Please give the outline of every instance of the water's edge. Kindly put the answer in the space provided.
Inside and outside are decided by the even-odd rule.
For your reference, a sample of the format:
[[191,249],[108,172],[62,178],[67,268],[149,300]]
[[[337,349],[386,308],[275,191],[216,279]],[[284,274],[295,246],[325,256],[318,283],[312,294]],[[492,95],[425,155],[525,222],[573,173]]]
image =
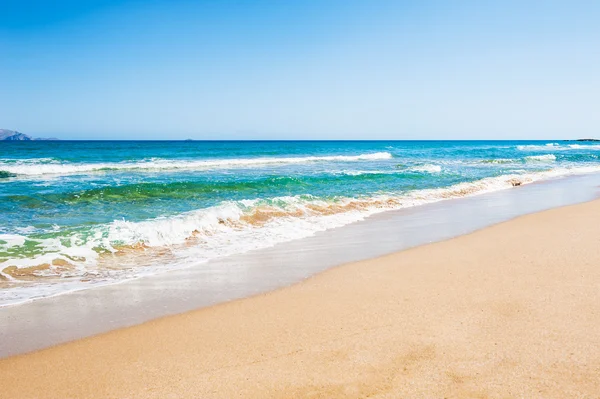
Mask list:
[[215,260],[196,267],[141,278],[136,280],[50,297],[0,309],[0,358],[35,350],[119,328],[142,323],[149,320],[254,295],[293,284],[324,270],[346,263],[372,258],[412,247],[461,235],[522,215],[562,206],[588,201],[596,198],[600,181],[600,173],[553,180],[514,189],[447,201],[378,214],[359,222],[273,247]]

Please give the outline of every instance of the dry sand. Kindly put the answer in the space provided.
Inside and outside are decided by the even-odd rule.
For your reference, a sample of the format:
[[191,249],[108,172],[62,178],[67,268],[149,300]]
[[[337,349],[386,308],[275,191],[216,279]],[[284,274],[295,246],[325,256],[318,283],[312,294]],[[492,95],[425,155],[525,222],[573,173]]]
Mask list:
[[318,398],[600,398],[600,200],[522,217],[466,236],[332,269],[300,284],[263,295],[166,318],[33,353],[0,361],[0,397],[9,398]]

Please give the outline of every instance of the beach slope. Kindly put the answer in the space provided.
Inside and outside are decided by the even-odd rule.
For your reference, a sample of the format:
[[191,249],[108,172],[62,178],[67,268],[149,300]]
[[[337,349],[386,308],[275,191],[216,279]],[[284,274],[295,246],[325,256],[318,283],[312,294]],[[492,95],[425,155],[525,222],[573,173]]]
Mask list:
[[458,238],[332,269],[297,285],[262,295],[163,319],[0,361],[0,398],[202,398],[364,398],[599,398],[600,390],[600,200],[529,215]]

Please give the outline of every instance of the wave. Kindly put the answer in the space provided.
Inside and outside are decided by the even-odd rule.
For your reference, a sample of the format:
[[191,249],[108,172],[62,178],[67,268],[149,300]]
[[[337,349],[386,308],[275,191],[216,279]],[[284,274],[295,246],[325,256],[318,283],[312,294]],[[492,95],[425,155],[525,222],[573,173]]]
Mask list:
[[393,175],[402,174],[405,172],[398,170],[337,170],[328,172],[334,175],[357,176],[368,176],[389,175]]
[[428,164],[413,166],[397,165],[398,170],[353,170],[331,171],[334,175],[361,176],[372,176],[401,175],[408,178],[413,172],[424,173],[438,173],[442,171],[442,167],[440,165]]
[[534,163],[553,162],[559,160],[561,161],[575,163],[573,162],[583,163],[596,162],[600,155],[589,153],[571,153],[569,154],[550,154],[526,156],[522,158],[510,159],[512,158],[487,159],[478,161],[477,163],[494,165],[499,164],[511,164]]
[[546,143],[548,144],[540,145],[518,145],[516,148],[521,151],[528,151],[545,150],[554,149],[561,146],[560,145],[559,143]]
[[495,159],[484,159],[479,161],[478,163],[487,164],[507,164],[514,163],[518,160],[507,158],[497,158]]
[[529,156],[528,156],[524,158],[526,162],[552,162],[556,161],[556,156],[552,154],[545,154],[547,155]]
[[593,150],[600,150],[600,145],[598,144],[584,144],[586,145],[578,144],[569,144],[567,147],[570,149],[578,150],[582,149],[584,150],[588,149]]
[[9,248],[15,246],[21,246],[25,243],[26,237],[20,235],[10,234],[0,234],[0,245],[2,245],[7,248]]
[[442,171],[442,167],[440,165],[430,164],[424,164],[426,165],[422,165],[411,167],[408,170],[410,171],[428,173],[439,173]]
[[94,206],[99,203],[147,203],[153,201],[178,200],[189,200],[200,201],[210,199],[226,199],[259,194],[265,191],[280,193],[287,193],[308,191],[315,187],[340,187],[358,182],[369,182],[386,181],[398,178],[414,181],[420,177],[408,172],[400,170],[376,170],[372,171],[358,170],[340,170],[336,171],[328,171],[310,176],[274,176],[261,179],[242,181],[185,181],[162,183],[155,183],[145,182],[112,186],[108,185],[84,190],[59,193],[39,193],[35,195],[13,194],[5,197],[21,208],[37,209],[42,208],[52,208],[59,204],[88,204]]
[[392,154],[388,152],[377,152],[357,155],[310,156],[302,157],[273,157],[218,159],[194,160],[183,160],[153,159],[136,162],[102,163],[92,163],[76,164],[52,162],[54,163],[42,162],[36,163],[35,160],[26,160],[15,162],[0,162],[0,171],[20,175],[51,175],[72,174],[116,170],[175,170],[179,169],[192,170],[203,170],[252,167],[271,165],[278,165],[320,162],[349,162],[392,159]]
[[[61,277],[65,278],[74,277],[90,279],[117,280],[123,276],[134,277],[148,271],[158,272],[219,257],[271,246],[278,243],[309,236],[322,231],[359,221],[372,214],[455,198],[471,196],[510,188],[549,178],[600,171],[600,166],[568,169],[564,168],[520,174],[511,174],[460,183],[448,187],[410,191],[402,193],[381,194],[357,198],[337,197],[327,199],[305,195],[222,202],[218,205],[176,215],[137,222],[118,220],[77,233],[60,232],[51,237],[18,235],[0,235],[0,252],[4,258],[0,266],[0,274],[6,279]],[[41,252],[33,256],[30,251],[18,251],[19,247],[37,248]],[[114,266],[102,267],[114,261],[113,255],[119,255],[119,269]],[[17,253],[29,255],[10,256]]]
[[518,145],[516,148],[521,151],[557,151],[580,150],[600,150],[600,144],[565,144],[553,143],[549,143],[544,145]]

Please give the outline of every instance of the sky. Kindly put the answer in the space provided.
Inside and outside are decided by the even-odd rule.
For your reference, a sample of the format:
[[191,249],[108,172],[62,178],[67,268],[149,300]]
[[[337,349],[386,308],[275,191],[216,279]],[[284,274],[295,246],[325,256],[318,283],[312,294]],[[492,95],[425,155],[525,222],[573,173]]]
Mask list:
[[375,0],[233,1],[1,0],[0,5],[0,127],[40,137],[54,136],[65,139],[525,139],[600,137],[600,1],[484,1],[395,1]]

